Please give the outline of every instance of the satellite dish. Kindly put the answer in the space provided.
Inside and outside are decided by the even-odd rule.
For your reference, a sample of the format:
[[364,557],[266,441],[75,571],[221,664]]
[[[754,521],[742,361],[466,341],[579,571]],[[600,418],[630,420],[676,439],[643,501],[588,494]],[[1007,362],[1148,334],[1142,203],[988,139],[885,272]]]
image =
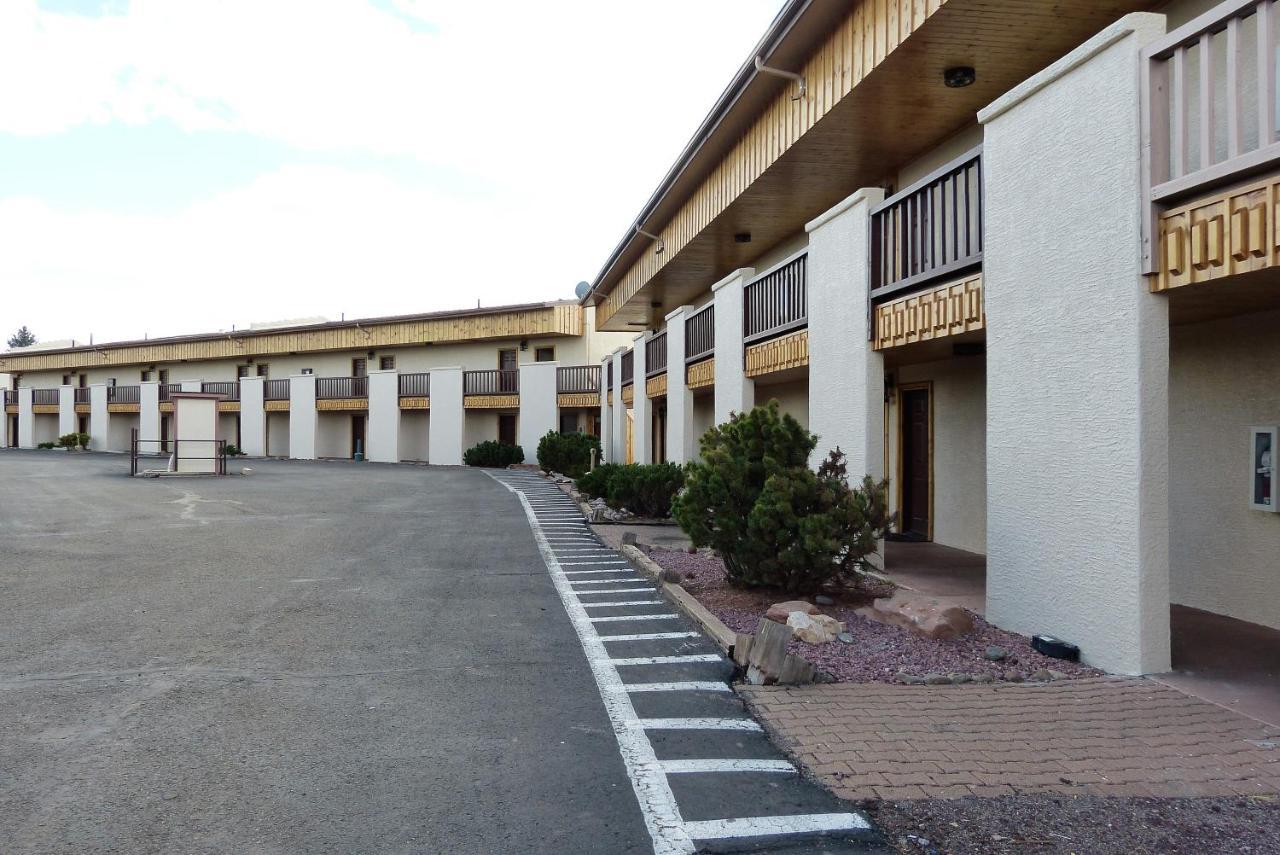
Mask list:
[[575,295],[580,300],[584,298],[590,291],[591,287],[589,283],[585,281],[580,281],[575,288]]

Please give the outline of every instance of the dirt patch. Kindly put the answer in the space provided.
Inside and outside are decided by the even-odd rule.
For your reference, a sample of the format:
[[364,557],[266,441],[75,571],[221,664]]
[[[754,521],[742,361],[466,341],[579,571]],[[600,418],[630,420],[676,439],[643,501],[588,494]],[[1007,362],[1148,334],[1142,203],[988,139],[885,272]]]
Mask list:
[[1252,853],[1280,853],[1280,804],[1267,798],[1165,799],[1050,796],[1017,796],[989,799],[927,800],[899,802],[867,802],[864,807],[898,852],[945,855],[1003,855],[1007,853],[1046,855],[1152,855]]
[[[1047,657],[1034,651],[1027,637],[1001,630],[974,615],[974,631],[957,640],[945,641],[926,640],[905,629],[869,620],[856,613],[857,608],[867,605],[873,597],[889,596],[894,586],[887,584],[866,594],[848,594],[835,597],[836,603],[821,610],[844,623],[853,641],[814,645],[793,641],[790,648],[838,682],[898,682],[900,673],[921,676],[932,674],[990,675],[993,680],[1025,679],[1044,668],[1070,676],[1098,676],[1101,672],[1081,665]],[[743,590],[727,584],[722,560],[705,552],[692,553],[651,548],[649,556],[662,567],[677,570],[685,577],[684,588],[735,632],[753,634],[770,604],[795,597],[766,589]],[[991,662],[985,654],[993,646],[1007,651],[1007,659]]]

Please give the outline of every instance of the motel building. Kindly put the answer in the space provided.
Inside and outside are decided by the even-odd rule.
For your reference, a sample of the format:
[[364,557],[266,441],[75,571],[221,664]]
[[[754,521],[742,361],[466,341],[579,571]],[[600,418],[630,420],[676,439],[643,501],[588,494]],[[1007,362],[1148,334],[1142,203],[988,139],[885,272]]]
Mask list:
[[992,623],[1023,633],[1048,633],[1079,646],[1086,662],[1120,674],[1168,672],[1176,637],[1197,626],[1227,633],[1280,628],[1280,519],[1270,467],[1280,409],[1280,140],[1277,136],[1277,0],[845,0],[794,0],[779,14],[616,247],[580,304],[549,304],[2,355],[0,367],[19,381],[6,400],[6,441],[26,446],[83,428],[98,448],[123,450],[134,427],[146,438],[166,437],[166,396],[174,389],[220,392],[224,434],[253,456],[348,457],[361,438],[370,460],[458,464],[463,449],[487,438],[520,441],[531,460],[538,436],[553,428],[598,430],[612,461],[692,461],[705,429],[771,399],[820,437],[817,456],[837,446],[847,454],[850,474],[888,478],[899,527],[883,552],[889,574],[926,564],[938,576],[977,572],[986,582],[978,607]]
[[237,445],[247,455],[301,459],[352,458],[359,448],[367,460],[378,462],[418,461],[458,466],[466,449],[488,439],[521,444],[532,462],[539,439],[549,431],[597,431],[601,356],[631,336],[594,332],[594,310],[570,301],[288,326],[63,348],[34,347],[0,353],[0,371],[9,373],[16,388],[5,391],[5,445],[32,448],[70,432],[89,433],[93,450],[128,452],[136,429],[142,454],[156,454],[174,434],[172,392],[200,392],[218,395],[218,438]]

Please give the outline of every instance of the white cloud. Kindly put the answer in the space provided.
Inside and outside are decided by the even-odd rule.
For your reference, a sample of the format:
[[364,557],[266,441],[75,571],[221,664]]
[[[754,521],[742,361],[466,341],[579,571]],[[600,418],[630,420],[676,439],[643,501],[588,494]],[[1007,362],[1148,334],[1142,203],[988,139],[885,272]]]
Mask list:
[[[28,84],[0,86],[0,133],[49,136],[89,122],[144,125],[162,118],[192,132],[218,128],[263,137],[309,152],[342,152],[347,169],[287,168],[166,218],[58,210],[38,200],[0,199],[0,274],[21,293],[77,293],[79,302],[40,322],[49,336],[87,332],[78,307],[91,302],[93,324],[107,323],[112,336],[206,328],[214,318],[247,320],[280,313],[413,311],[467,304],[477,296],[490,303],[568,295],[577,279],[591,278],[779,6],[781,0],[654,0],[646,5],[573,0],[555,3],[394,0],[391,12],[357,0],[133,0],[126,13],[95,18],[44,13],[30,0],[0,1],[0,79]],[[449,179],[454,193],[400,184],[358,164],[362,156],[409,156]],[[254,309],[204,311],[213,293],[242,296]],[[110,323],[112,299],[136,307]],[[39,308],[8,304],[19,324]],[[179,284],[179,304],[165,290]]]

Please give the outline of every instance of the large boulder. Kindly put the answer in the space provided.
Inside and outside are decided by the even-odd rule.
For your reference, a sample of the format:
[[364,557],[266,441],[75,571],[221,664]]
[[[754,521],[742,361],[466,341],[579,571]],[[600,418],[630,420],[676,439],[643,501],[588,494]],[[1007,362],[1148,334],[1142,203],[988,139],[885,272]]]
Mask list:
[[789,616],[786,623],[793,631],[794,637],[803,642],[811,644],[822,644],[835,641],[840,634],[844,632],[844,625],[839,621],[824,614],[808,614],[802,611],[794,611]]
[[883,623],[904,627],[927,639],[955,639],[973,630],[973,622],[971,614],[960,606],[944,599],[924,595],[904,589],[898,589],[892,596],[875,600],[871,607],[860,610],[863,615]]
[[813,604],[806,601],[786,601],[772,604],[764,616],[769,620],[783,624],[787,623],[792,612],[801,612],[805,614],[818,614],[820,610]]

